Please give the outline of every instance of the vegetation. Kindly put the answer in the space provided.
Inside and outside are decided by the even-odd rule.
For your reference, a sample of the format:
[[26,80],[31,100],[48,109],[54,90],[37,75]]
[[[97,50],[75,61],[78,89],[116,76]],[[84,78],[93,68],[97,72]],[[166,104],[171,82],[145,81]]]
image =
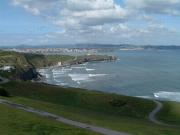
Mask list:
[[[148,120],[148,115],[155,107],[155,103],[149,100],[131,97],[105,93],[96,91],[88,91],[83,89],[59,87],[46,84],[35,83],[19,81],[15,81],[13,82],[9,82],[5,84],[1,84],[2,88],[0,88],[0,98],[9,100],[39,109],[57,114],[75,120],[116,130],[127,132],[136,135],[179,135],[180,129],[175,127],[168,127],[156,125]],[[10,108],[0,104],[0,134],[13,134],[52,135],[64,134],[71,135],[81,134],[84,135],[93,135],[93,133],[78,129],[44,118],[22,111]],[[0,51],[0,66],[9,65],[16,67],[16,69],[9,72],[0,71],[0,76],[11,77],[17,76],[18,74],[25,73],[21,78],[33,77],[32,72],[37,68],[54,65],[61,61],[64,64],[78,64],[89,61],[108,60],[116,59],[114,57],[102,56],[81,56],[77,57],[61,55],[51,55],[25,54],[13,52],[4,52]],[[163,102],[164,107],[158,115],[158,118],[163,121],[172,124],[180,124],[180,104],[173,102]],[[11,94],[11,98],[6,98],[10,96]]]
[[9,97],[10,97],[9,91],[8,93],[4,88],[2,88],[0,87],[0,96]]
[[10,71],[6,71],[0,70],[0,76],[1,76],[13,79],[30,80],[34,77],[35,79],[37,76],[37,74],[35,70],[37,68],[49,66],[55,65],[59,62],[62,62],[74,59],[74,57],[73,56],[59,55],[47,55],[31,54],[26,54],[14,52],[0,51],[0,67],[7,66],[12,66],[16,68]]
[[74,58],[74,56],[64,55],[46,55],[30,54],[24,54],[28,62],[32,64],[33,66],[37,68],[51,66],[55,65],[59,62],[65,63],[63,62],[67,61],[75,59]]
[[80,56],[77,56],[75,59],[71,60],[65,62],[64,64],[74,65],[75,64],[82,64],[86,62],[101,61],[110,61],[118,59],[117,58],[113,56],[103,55],[84,55]]
[[14,109],[10,107],[3,105],[0,104],[0,128],[0,134],[3,135],[99,135],[97,134],[92,132],[77,128],[54,121],[44,117],[40,117],[37,115],[36,115],[19,110]]
[[32,54],[27,54],[14,52],[0,51],[0,67],[6,65],[15,66],[17,68],[25,69],[29,67],[34,67],[36,68],[50,66],[57,64],[58,62],[62,62],[73,59],[75,58],[73,56],[61,55],[48,55]]
[[43,84],[24,82],[12,82],[3,85],[14,97],[9,100],[13,100],[12,101],[30,106],[50,112],[64,116],[71,119],[80,121],[112,129],[131,133],[135,135],[179,135],[180,129],[176,128],[167,127],[159,126],[153,123],[149,122],[148,117],[149,112],[153,110],[155,106],[154,102],[147,100],[136,98],[124,96],[113,94],[108,94],[100,92],[94,91],[87,91],[82,89],[68,88],[64,88]]
[[163,102],[163,108],[158,115],[158,118],[163,121],[167,123],[176,125],[180,125],[180,103],[174,102],[169,102],[165,101],[167,102]]

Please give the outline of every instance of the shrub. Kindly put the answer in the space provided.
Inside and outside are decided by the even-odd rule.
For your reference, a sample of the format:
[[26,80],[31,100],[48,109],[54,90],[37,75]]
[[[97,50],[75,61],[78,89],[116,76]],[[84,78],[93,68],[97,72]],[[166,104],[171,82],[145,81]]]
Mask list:
[[9,97],[10,97],[9,91],[8,93],[4,88],[0,88],[0,96]]
[[126,105],[127,103],[125,101],[118,99],[114,99],[109,102],[111,106],[117,107],[121,107]]

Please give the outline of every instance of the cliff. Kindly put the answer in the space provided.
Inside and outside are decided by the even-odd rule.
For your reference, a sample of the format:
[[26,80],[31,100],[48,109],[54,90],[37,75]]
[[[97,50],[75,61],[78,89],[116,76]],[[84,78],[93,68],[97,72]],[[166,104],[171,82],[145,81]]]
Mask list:
[[80,56],[74,57],[76,56],[58,55],[44,55],[32,54],[28,54],[13,52],[8,52],[0,51],[0,67],[7,66],[12,66],[15,68],[10,71],[6,71],[0,70],[0,76],[1,76],[14,80],[23,80],[25,81],[34,79],[38,79],[39,75],[40,76],[36,70],[37,68],[44,67],[53,66],[58,65],[59,62],[62,63],[62,66],[71,65],[81,64],[86,62],[103,61],[109,61],[116,60],[116,57],[104,55],[88,55]]
[[113,56],[101,55],[87,55],[83,56],[79,56],[74,59],[73,60],[64,62],[63,65],[71,65],[82,64],[87,62],[91,62],[106,61],[113,61],[117,59],[117,58]]

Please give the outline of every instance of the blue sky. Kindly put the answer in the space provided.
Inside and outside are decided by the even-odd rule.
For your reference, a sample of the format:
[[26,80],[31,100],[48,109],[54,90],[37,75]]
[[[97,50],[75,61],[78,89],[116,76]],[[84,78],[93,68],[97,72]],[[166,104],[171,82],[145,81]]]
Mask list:
[[10,0],[1,0],[0,3],[0,33],[3,34],[41,34],[51,32],[55,32],[57,28],[56,26],[51,24],[50,22],[45,20],[45,19],[38,16],[35,16],[26,11],[22,8],[14,6]]
[[68,44],[86,43],[117,44],[127,43],[131,44],[144,45],[148,44],[157,45],[180,45],[180,0],[113,0],[49,0],[0,0],[0,46],[15,45],[20,45],[22,44],[27,45]]

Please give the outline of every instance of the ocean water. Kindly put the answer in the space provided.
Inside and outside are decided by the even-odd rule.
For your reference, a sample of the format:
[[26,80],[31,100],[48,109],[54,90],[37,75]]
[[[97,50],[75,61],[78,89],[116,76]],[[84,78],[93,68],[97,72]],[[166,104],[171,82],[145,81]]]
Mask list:
[[157,98],[165,100],[180,101],[180,51],[176,50],[144,50],[122,51],[118,50],[108,54],[110,55],[114,55],[120,58],[116,61],[112,62],[99,62],[87,63],[70,67],[63,68],[45,69],[40,69],[39,72],[45,77],[44,82],[52,84],[61,85],[67,87],[76,87],[85,88],[91,90],[98,90],[107,92],[127,95],[146,98]]

